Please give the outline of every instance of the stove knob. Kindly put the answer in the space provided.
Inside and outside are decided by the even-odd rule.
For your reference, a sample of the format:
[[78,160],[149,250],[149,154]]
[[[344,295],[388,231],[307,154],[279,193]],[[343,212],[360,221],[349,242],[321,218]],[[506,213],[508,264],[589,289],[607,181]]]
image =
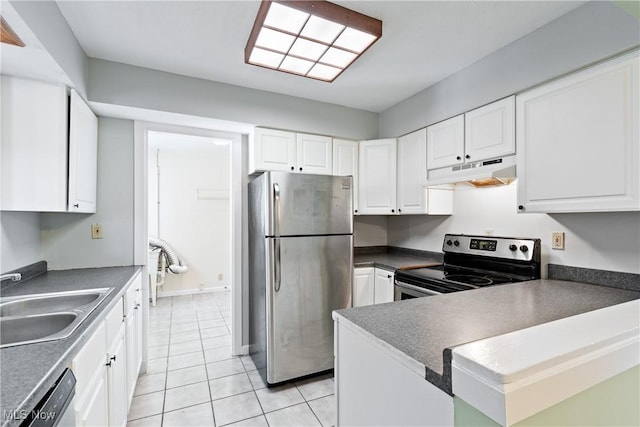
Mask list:
[[459,241],[456,240],[455,242],[454,240],[454,244],[457,248],[460,244]]
[[511,244],[509,247],[510,250],[512,251],[516,251],[518,249],[516,245],[515,244]]
[[526,245],[522,245],[521,247],[520,245],[520,249],[521,251],[526,253],[528,251],[528,247]]
[[452,239],[451,241],[450,239],[446,241],[446,243],[449,247],[450,246],[452,245]]

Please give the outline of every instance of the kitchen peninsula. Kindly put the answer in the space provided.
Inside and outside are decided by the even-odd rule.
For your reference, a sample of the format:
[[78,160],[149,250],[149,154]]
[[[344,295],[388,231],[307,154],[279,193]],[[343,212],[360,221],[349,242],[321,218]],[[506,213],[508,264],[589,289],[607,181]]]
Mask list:
[[[638,319],[640,315],[639,292],[562,280],[535,280],[526,282],[431,297],[338,311],[334,313],[336,329],[336,376],[339,425],[460,425],[466,414],[472,413],[478,423],[482,418],[505,425],[514,424],[606,379],[636,367],[638,363]],[[562,384],[572,371],[599,359],[615,361],[615,368],[604,369],[605,361],[595,365],[595,370],[606,372],[605,376],[592,374],[592,384]],[[551,393],[554,399],[538,406],[538,393],[553,388],[565,389],[565,393]],[[603,328],[595,341],[583,341],[580,329],[592,330]]]

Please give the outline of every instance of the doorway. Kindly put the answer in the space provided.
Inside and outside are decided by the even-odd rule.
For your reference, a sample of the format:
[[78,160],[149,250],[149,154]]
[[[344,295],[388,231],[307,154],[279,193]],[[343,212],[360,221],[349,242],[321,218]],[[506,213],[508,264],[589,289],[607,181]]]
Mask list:
[[[165,279],[170,278],[159,289],[159,297],[183,298],[188,295],[202,295],[225,290],[230,293],[229,314],[232,350],[234,354],[243,354],[242,339],[243,330],[242,311],[243,276],[242,259],[244,251],[242,227],[246,217],[246,208],[242,189],[246,167],[243,154],[247,139],[238,133],[137,121],[135,125],[135,236],[134,251],[136,264],[147,265],[149,236],[160,237],[180,253],[189,268],[187,273],[179,275],[166,274]],[[211,217],[216,223],[199,235],[192,225],[205,224]],[[146,310],[146,331],[152,331],[154,326]],[[226,235],[214,245],[207,240],[221,233]],[[154,177],[153,173],[160,161],[160,178]],[[214,174],[207,172],[207,160],[209,165],[219,170]],[[179,223],[192,222],[189,227],[181,228]],[[163,211],[162,204],[174,205]],[[220,181],[212,182],[216,175]]]

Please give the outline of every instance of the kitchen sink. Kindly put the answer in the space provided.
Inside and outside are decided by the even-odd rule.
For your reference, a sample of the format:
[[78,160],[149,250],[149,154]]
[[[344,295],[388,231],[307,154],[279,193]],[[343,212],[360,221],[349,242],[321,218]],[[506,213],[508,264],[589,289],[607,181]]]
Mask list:
[[68,336],[67,329],[70,328],[79,317],[78,313],[68,312],[61,313],[52,313],[39,315],[18,317],[4,318],[0,318],[0,346],[7,346],[37,341],[47,338],[47,340],[51,340]]
[[0,298],[0,348],[59,339],[69,336],[107,296],[114,288],[99,288],[94,289],[19,296],[6,298]]

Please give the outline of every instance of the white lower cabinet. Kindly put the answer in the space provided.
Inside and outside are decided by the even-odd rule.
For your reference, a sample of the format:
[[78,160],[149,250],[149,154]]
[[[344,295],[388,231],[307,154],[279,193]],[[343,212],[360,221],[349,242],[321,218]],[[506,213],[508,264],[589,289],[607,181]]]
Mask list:
[[[120,297],[106,315],[71,362],[70,367],[77,379],[75,404],[76,424],[80,426],[125,426],[132,393],[131,384],[133,373],[139,371],[141,359],[141,329],[136,320],[141,320],[140,315],[133,314],[129,336],[127,332],[127,324],[125,314],[126,297]],[[126,296],[131,290],[141,290],[141,276],[137,275],[125,292]],[[137,313],[141,310],[131,310]]]
[[366,336],[348,321],[334,314],[335,324],[335,384],[337,408],[337,416],[336,425],[343,426],[454,426],[454,405],[453,398],[426,380],[424,369],[413,369],[409,366],[418,364],[408,363],[395,352],[390,351],[388,345],[384,345],[371,336]]
[[374,289],[374,304],[389,302],[392,302],[394,298],[394,272],[385,269],[375,268]]
[[369,305],[374,304],[374,268],[370,267],[364,268],[354,268],[354,274],[353,291],[352,295],[353,307]]
[[140,276],[132,285],[125,295],[125,331],[126,347],[127,369],[126,377],[128,402],[130,403],[133,397],[138,376],[140,371],[142,359],[142,316],[141,303],[142,299],[141,284]]
[[394,301],[394,272],[380,268],[366,267],[354,268],[353,305],[355,307]]

